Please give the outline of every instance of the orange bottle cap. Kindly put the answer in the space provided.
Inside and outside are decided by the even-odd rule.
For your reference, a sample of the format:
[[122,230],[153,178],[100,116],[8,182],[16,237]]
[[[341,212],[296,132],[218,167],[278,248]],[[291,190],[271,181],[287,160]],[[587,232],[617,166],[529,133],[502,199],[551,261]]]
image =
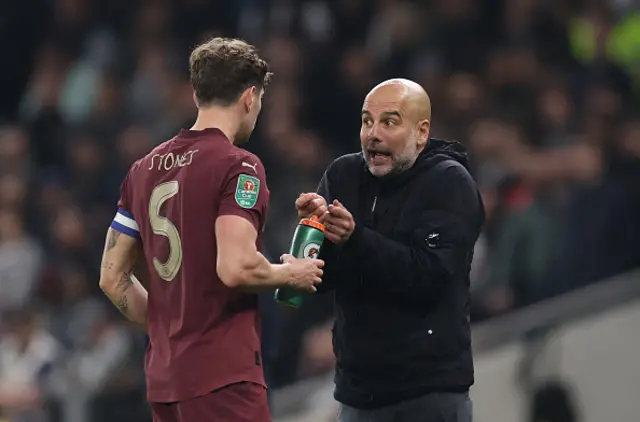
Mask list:
[[300,224],[308,226],[313,227],[323,232],[325,231],[325,226],[321,223],[319,222],[319,218],[315,215],[310,218],[305,219],[301,220]]

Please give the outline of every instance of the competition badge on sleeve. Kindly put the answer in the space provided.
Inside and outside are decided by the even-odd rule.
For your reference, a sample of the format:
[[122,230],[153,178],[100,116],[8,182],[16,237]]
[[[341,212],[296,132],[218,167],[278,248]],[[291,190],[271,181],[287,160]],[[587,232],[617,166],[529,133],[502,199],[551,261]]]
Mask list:
[[240,174],[238,178],[235,199],[238,205],[243,208],[248,209],[252,208],[256,205],[260,188],[260,181],[258,178],[244,174]]

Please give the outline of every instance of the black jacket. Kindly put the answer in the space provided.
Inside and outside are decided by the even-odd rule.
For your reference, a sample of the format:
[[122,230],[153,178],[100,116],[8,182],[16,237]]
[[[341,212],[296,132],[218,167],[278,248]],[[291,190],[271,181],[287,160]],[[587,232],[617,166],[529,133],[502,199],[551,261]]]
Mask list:
[[327,169],[317,191],[329,201],[337,198],[353,214],[356,224],[354,232],[344,245],[336,245],[326,241],[319,256],[326,261],[321,291],[335,290],[336,321],[334,327],[334,349],[337,360],[335,399],[356,408],[373,408],[395,403],[431,392],[466,392],[473,383],[473,364],[471,351],[469,305],[469,274],[474,245],[484,220],[483,206],[474,181],[467,168],[468,162],[464,147],[459,143],[431,139],[412,168],[389,179],[379,179],[369,174],[361,154],[345,155],[335,160]]

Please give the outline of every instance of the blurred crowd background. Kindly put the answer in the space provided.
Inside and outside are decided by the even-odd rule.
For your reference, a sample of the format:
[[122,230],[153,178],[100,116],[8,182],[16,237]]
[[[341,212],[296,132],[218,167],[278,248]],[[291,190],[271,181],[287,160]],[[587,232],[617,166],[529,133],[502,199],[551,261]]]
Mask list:
[[[368,91],[386,77],[408,77],[421,83],[431,95],[433,107],[432,136],[458,140],[468,146],[489,219],[476,248],[472,277],[474,322],[484,320],[640,266],[640,13],[638,1],[534,0],[233,0],[33,0],[0,2],[0,232],[0,411],[11,422],[147,421],[142,369],[146,336],[127,325],[100,293],[97,281],[104,234],[114,214],[121,181],[129,165],[194,120],[195,112],[187,70],[190,47],[212,35],[240,36],[259,46],[276,72],[257,129],[247,147],[264,161],[272,194],[265,252],[274,258],[286,251],[297,220],[293,203],[299,192],[314,190],[326,165],[338,155],[359,151],[360,104]],[[330,337],[332,297],[318,295],[296,313],[276,307],[269,296],[264,298],[263,327],[267,376],[273,389],[331,370],[333,364]]]

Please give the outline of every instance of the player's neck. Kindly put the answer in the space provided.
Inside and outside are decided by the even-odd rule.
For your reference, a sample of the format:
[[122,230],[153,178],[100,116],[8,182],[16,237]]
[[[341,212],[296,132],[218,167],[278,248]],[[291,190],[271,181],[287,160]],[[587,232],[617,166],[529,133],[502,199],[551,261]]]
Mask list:
[[211,128],[216,128],[223,132],[225,136],[229,139],[232,144],[235,142],[235,135],[237,132],[239,124],[236,119],[231,110],[217,107],[212,107],[205,109],[200,109],[195,123],[190,129],[194,131],[199,131]]

